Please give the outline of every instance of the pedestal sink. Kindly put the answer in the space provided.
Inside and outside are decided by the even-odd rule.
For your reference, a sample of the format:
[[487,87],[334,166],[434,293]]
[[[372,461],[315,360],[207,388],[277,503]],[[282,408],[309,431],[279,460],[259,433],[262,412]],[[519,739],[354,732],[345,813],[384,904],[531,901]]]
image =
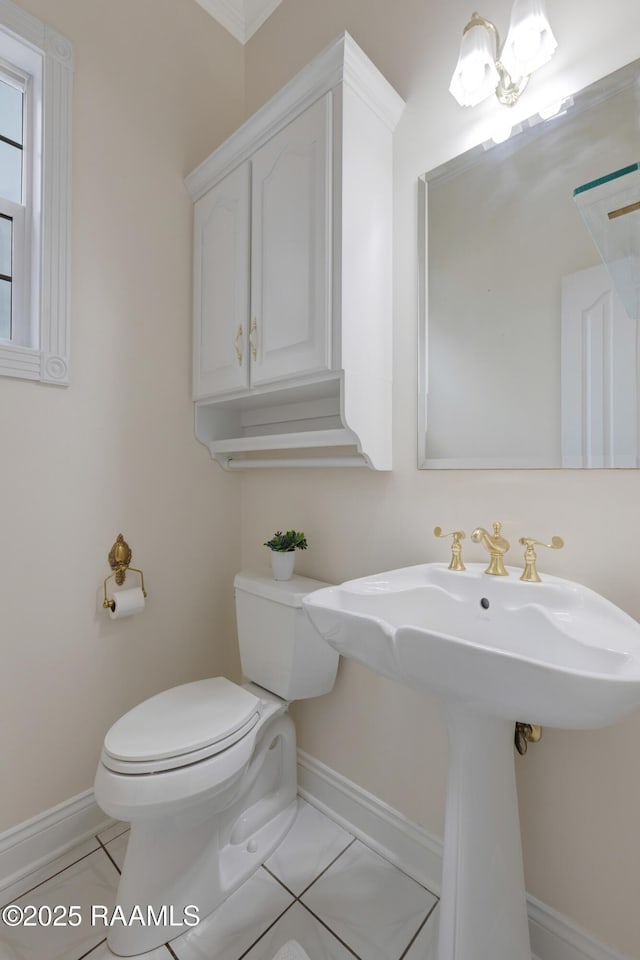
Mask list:
[[448,725],[450,753],[445,829],[438,960],[531,960],[513,757],[513,733],[515,720],[581,730],[611,724],[640,708],[640,624],[598,594],[574,582],[547,575],[542,583],[521,583],[519,570],[508,568],[509,578],[485,575],[486,564],[468,564],[466,571],[452,572],[443,564],[422,564],[352,581],[312,593],[302,601],[314,626],[333,649],[379,673],[440,698]]

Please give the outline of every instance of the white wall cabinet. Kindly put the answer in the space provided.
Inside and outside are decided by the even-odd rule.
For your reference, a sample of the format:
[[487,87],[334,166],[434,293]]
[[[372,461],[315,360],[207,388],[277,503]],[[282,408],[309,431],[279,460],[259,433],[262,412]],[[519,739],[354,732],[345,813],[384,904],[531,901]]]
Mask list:
[[186,179],[195,203],[193,361],[197,437],[208,446],[213,457],[226,468],[293,465],[365,465],[379,469],[391,469],[391,269],[392,133],[404,103],[352,40],[346,33],[288,84]]
[[257,150],[255,155],[214,186],[195,204],[194,271],[194,399],[212,397],[330,368],[331,287],[330,251],[331,193],[330,187],[331,101],[328,93]]
[[252,269],[251,290],[252,384],[256,386],[287,377],[327,370],[330,366],[330,218],[331,192],[330,188],[331,94],[326,94],[258,150],[252,160]]
[[246,361],[248,342],[250,239],[250,164],[245,162],[208,191],[194,207],[194,397],[211,396],[249,388],[249,367]]

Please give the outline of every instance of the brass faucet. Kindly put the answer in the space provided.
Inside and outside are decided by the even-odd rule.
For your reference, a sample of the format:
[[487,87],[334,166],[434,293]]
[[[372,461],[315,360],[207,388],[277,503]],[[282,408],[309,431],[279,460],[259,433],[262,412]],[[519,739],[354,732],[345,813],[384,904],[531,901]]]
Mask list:
[[519,539],[519,543],[526,547],[524,557],[525,561],[525,565],[523,573],[520,579],[526,582],[540,582],[541,579],[536,568],[536,553],[533,546],[542,546],[551,549],[561,549],[564,545],[564,540],[559,536],[553,536],[551,542],[547,544],[543,543],[532,538],[522,537]]
[[493,536],[485,529],[481,527],[476,528],[471,535],[471,540],[475,542],[481,542],[490,555],[490,561],[488,566],[485,571],[486,574],[497,576],[509,576],[504,566],[503,555],[509,550],[510,544],[505,538],[501,536],[501,523],[494,521],[493,528]]
[[441,538],[452,537],[451,556],[451,560],[448,569],[454,571],[463,571],[466,569],[462,558],[462,547],[461,542],[466,536],[464,531],[454,531],[445,535],[440,526],[436,526],[433,531],[435,536]]

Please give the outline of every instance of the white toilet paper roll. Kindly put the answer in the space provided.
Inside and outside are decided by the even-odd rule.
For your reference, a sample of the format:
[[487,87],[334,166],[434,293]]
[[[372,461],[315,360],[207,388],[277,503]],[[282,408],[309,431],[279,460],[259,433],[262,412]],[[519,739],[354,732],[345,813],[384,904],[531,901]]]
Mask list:
[[144,610],[145,604],[145,598],[142,589],[139,587],[134,588],[114,591],[113,598],[115,604],[115,608],[110,610],[109,614],[112,619],[117,619],[133,615]]

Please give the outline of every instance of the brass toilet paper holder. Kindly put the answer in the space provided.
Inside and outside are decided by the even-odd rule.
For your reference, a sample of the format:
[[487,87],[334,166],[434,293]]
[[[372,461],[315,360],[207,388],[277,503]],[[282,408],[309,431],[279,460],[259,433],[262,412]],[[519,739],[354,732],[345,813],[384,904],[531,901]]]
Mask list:
[[121,586],[125,581],[127,572],[131,571],[139,574],[143,596],[147,597],[144,581],[144,576],[141,569],[131,567],[132,551],[120,532],[108,555],[109,565],[114,572],[105,578],[103,586],[104,592],[103,608],[115,611],[115,600],[107,598],[107,582],[114,577],[116,585]]

